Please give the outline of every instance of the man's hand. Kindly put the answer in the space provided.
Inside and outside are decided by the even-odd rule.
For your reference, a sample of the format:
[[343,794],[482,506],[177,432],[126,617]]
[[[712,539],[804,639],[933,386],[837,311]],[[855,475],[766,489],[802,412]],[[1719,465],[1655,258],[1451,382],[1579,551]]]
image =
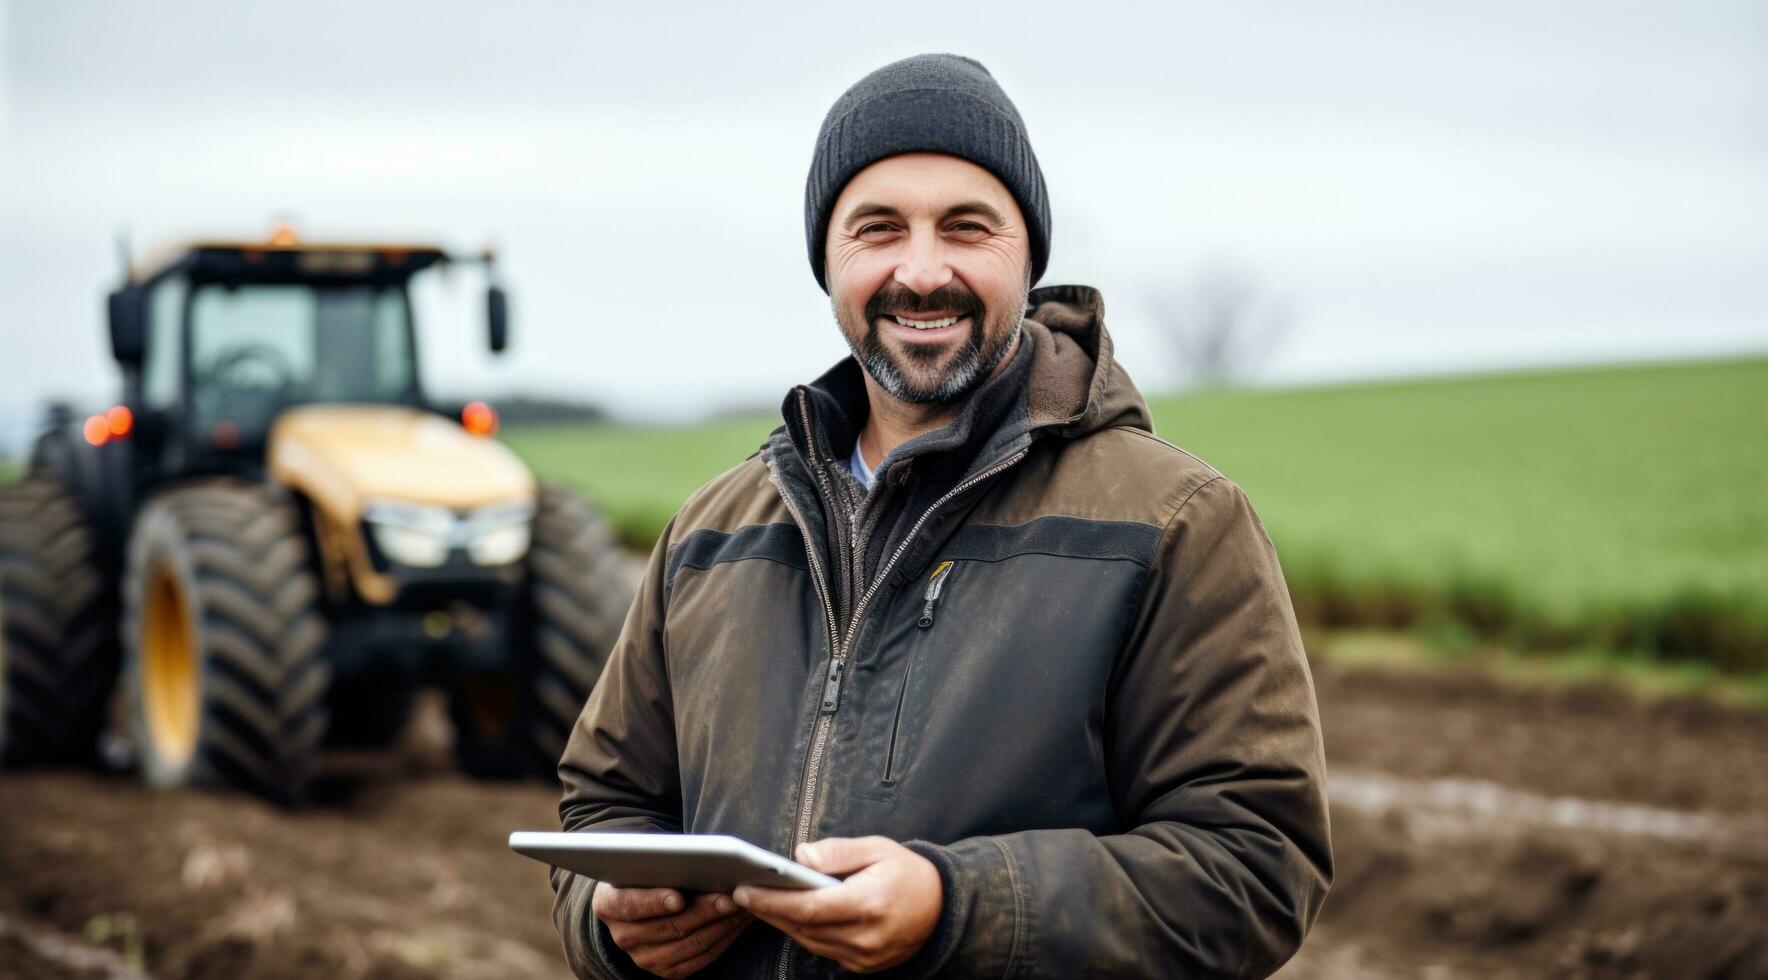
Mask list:
[[900,964],[915,954],[932,935],[942,909],[943,889],[938,869],[925,858],[882,836],[859,838],[832,838],[799,846],[797,861],[829,875],[849,875],[839,886],[801,891],[740,885],[732,895],[737,904],[792,937],[811,953],[832,959],[853,972],[872,972]]
[[688,902],[678,890],[663,888],[620,888],[597,881],[590,904],[596,917],[606,924],[615,943],[628,954],[637,966],[659,976],[671,978],[685,977],[707,966],[736,939],[752,917],[735,905],[730,895],[701,893]]

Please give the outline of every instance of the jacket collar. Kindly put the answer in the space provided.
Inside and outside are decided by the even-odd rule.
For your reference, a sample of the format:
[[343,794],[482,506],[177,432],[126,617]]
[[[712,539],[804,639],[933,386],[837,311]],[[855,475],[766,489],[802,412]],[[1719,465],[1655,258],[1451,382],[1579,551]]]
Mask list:
[[[1056,285],[1031,290],[1020,346],[1007,368],[976,390],[951,424],[896,447],[878,467],[878,479],[900,478],[911,458],[918,472],[953,482],[1023,448],[1037,437],[1075,438],[1111,426],[1127,426],[1153,431],[1146,403],[1113,355],[1113,346],[1104,324],[1104,304],[1099,290],[1083,285]],[[788,447],[808,466],[847,458],[870,410],[861,365],[849,355],[808,385],[795,386],[782,403],[783,424],[769,441],[770,455],[776,462]]]
[[[961,475],[1002,429],[1024,431],[1022,420],[1025,388],[1033,358],[1029,338],[1023,336],[1009,363],[968,397],[956,417],[944,427],[923,434],[893,449],[876,468],[878,480],[900,479],[911,459],[917,472],[951,478]],[[796,386],[782,404],[782,415],[793,444],[806,459],[844,460],[850,452],[871,411],[861,365],[850,355],[809,385]],[[801,404],[807,405],[812,431],[805,431]]]

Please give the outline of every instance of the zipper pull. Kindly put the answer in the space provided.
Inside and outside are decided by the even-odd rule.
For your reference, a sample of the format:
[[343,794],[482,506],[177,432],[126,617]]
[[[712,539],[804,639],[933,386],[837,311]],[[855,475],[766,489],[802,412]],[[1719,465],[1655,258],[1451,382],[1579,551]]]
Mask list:
[[917,624],[922,629],[930,628],[934,620],[935,605],[941,595],[944,581],[954,564],[950,559],[937,566],[930,579],[924,595],[924,608]]
[[826,678],[821,707],[821,714],[831,714],[835,712],[839,702],[841,678],[844,667],[845,657],[832,657]]

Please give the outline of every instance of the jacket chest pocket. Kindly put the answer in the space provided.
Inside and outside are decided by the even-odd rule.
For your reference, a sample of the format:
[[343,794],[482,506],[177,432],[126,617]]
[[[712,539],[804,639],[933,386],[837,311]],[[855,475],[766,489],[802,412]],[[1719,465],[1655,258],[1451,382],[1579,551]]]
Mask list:
[[[938,622],[939,605],[963,562],[947,560],[937,563],[928,577],[920,596],[921,605],[915,623],[915,632],[909,656],[897,694],[885,759],[883,782],[887,785],[895,785],[907,755],[907,734],[904,730],[904,707],[912,701],[911,687],[915,680],[917,661],[934,654],[928,637]],[[928,673],[928,666],[922,666],[922,674]]]
[[1030,814],[1060,811],[1066,802],[1081,799],[1103,780],[1104,706],[1110,671],[1133,618],[1143,570],[1138,563],[1028,552],[936,561],[913,587],[900,591],[877,638],[879,683],[869,689],[853,748],[864,760],[850,770],[865,783],[859,794],[912,806],[950,807],[967,786],[986,781],[993,795]]

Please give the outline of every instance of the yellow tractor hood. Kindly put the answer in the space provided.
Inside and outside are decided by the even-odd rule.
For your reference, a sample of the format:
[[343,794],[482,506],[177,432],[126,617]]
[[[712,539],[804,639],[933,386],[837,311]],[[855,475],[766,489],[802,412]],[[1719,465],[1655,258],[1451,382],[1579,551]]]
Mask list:
[[494,440],[470,435],[457,423],[440,415],[400,406],[343,404],[297,406],[280,413],[270,432],[268,464],[272,479],[306,494],[324,514],[346,525],[353,524],[369,498],[384,498],[463,509],[515,499],[533,500],[536,488],[532,473],[512,451]]

